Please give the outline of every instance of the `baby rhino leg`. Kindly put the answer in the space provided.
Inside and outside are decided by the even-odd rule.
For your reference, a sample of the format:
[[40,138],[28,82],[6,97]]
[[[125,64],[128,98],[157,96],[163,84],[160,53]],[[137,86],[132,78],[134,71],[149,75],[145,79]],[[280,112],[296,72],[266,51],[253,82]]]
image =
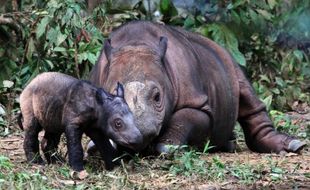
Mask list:
[[248,146],[251,150],[264,153],[273,152],[279,153],[281,151],[293,152],[297,152],[303,148],[305,144],[295,138],[283,133],[276,131],[270,119],[267,114],[265,106],[256,96],[250,84],[245,77],[241,70],[239,70],[238,73],[240,89],[240,100],[238,120],[243,129],[245,135],[245,139]]
[[44,162],[40,155],[39,148],[38,134],[41,130],[42,128],[34,117],[30,117],[26,115],[25,114],[24,119],[23,126],[25,130],[24,145],[24,149],[27,160],[30,163],[40,164],[44,164]]
[[108,170],[112,170],[114,167],[116,163],[112,161],[115,157],[116,159],[117,152],[113,147],[109,141],[109,140],[101,131],[93,129],[91,129],[85,131],[86,135],[90,137],[93,142],[94,143],[92,147],[94,150],[94,146],[95,144],[95,148],[97,148],[99,152],[105,163],[105,168]]
[[59,155],[57,151],[59,142],[60,141],[61,133],[51,133],[45,132],[44,138],[42,140],[41,144],[41,148],[43,151],[46,159],[48,163],[64,162],[64,159]]
[[83,148],[81,142],[83,132],[79,127],[78,125],[70,124],[66,127],[65,135],[66,135],[68,151],[69,163],[73,170],[77,171],[81,171],[84,169],[83,164]]

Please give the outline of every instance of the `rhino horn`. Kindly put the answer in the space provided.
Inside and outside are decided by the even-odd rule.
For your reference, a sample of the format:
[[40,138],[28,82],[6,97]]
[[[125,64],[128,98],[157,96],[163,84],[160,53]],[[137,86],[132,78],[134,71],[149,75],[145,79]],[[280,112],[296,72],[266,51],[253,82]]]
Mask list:
[[107,59],[109,63],[110,63],[112,51],[113,47],[111,45],[111,41],[109,38],[105,40],[104,47],[104,51]]
[[167,44],[168,40],[167,37],[162,36],[160,37],[159,46],[159,52],[162,59],[166,56],[165,55],[167,48]]

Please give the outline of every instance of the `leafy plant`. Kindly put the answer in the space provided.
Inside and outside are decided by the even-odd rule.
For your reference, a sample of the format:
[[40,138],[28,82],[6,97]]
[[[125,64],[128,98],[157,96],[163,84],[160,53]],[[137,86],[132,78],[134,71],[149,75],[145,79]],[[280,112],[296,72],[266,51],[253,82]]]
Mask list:
[[70,176],[70,168],[68,167],[63,166],[63,167],[58,168],[58,173],[62,176],[66,178],[69,178]]
[[283,179],[283,175],[287,172],[284,169],[278,166],[278,162],[276,161],[274,161],[270,158],[268,158],[268,160],[270,167],[270,171],[271,169],[269,176],[270,174],[270,178],[274,181],[278,181]]
[[241,181],[246,184],[251,184],[256,181],[260,179],[262,176],[263,167],[264,166],[260,165],[253,167],[252,165],[241,163],[236,163],[236,165],[235,166],[230,168],[229,170],[231,174],[232,175],[237,178]]
[[17,168],[16,167],[7,157],[0,155],[0,188],[3,189],[32,189],[43,188],[45,189],[49,186],[45,183],[47,182],[47,178],[39,173],[39,171],[32,173],[30,173],[24,170],[22,171],[16,172],[15,173],[13,169]]
[[206,162],[203,160],[199,159],[200,154],[193,150],[188,151],[181,153],[183,154],[178,155],[179,153],[175,152],[174,155],[173,163],[170,168],[169,171],[173,174],[175,175],[182,174],[186,176],[189,176],[193,174],[199,174],[201,175],[206,174],[207,170],[206,169]]
[[[270,113],[272,119],[276,128],[278,131],[293,135],[304,138],[307,138],[309,135],[309,131],[308,133],[306,128],[305,130],[302,126],[299,126],[299,123],[296,121],[294,122],[289,115],[283,113],[279,111],[273,110],[271,110]],[[303,126],[305,127],[309,127],[309,125],[307,126]]]
[[[33,78],[39,73],[47,71],[56,71],[66,73],[81,78],[85,78],[91,68],[95,63],[99,55],[103,39],[101,31],[97,29],[93,23],[92,15],[86,17],[85,10],[85,4],[73,0],[67,1],[51,0],[47,2],[27,5],[23,6],[27,11],[4,13],[0,15],[11,20],[11,24],[15,26],[13,29],[0,24],[0,61],[3,68],[0,72],[0,100],[1,104],[0,127],[1,136],[9,133],[10,126],[14,124],[14,116],[18,110],[18,100],[17,95],[21,93],[21,89]],[[2,40],[3,33],[10,36]]]
[[0,167],[1,171],[3,169],[9,170],[12,169],[13,165],[10,161],[9,158],[8,158],[4,156],[0,155]]

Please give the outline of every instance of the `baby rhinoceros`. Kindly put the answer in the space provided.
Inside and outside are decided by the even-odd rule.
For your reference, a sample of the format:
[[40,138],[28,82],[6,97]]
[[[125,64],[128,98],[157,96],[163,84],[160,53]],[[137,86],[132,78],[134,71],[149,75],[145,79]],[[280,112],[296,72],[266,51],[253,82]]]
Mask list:
[[115,156],[116,152],[108,140],[111,139],[116,143],[129,148],[134,148],[142,142],[142,136],[135,124],[133,115],[124,99],[124,91],[123,87],[119,82],[117,85],[117,95],[112,95],[101,88],[97,88],[88,82],[74,78],[64,74],[53,72],[47,72],[39,75],[29,83],[20,96],[21,113],[23,118],[21,128],[25,129],[24,149],[26,156],[28,162],[41,164],[45,163],[40,156],[39,148],[38,134],[43,128],[45,132],[44,137],[45,145],[42,144],[44,155],[48,163],[53,163],[58,160],[57,149],[61,135],[64,132],[66,136],[69,160],[69,164],[75,171],[79,171],[83,170],[83,150],[81,142],[82,134],[84,133],[91,138],[99,149],[100,153],[104,160],[106,169],[111,170],[115,166],[112,161]]

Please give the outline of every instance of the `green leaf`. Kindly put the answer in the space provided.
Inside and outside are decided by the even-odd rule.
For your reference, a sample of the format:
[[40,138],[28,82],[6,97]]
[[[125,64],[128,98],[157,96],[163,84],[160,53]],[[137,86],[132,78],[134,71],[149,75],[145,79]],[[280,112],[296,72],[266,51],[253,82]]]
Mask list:
[[229,50],[233,57],[239,65],[244,66],[246,66],[246,61],[244,55],[237,49],[239,48],[231,48],[233,49],[229,49]]
[[48,39],[50,44],[55,44],[57,40],[57,36],[59,32],[59,26],[55,27],[57,28],[50,28],[50,29],[47,33],[47,39]]
[[280,90],[277,88],[272,88],[271,91],[275,94],[279,95],[280,94]]
[[69,23],[69,22],[71,19],[74,12],[72,12],[74,11],[70,8],[69,7],[66,13],[62,19],[61,20],[61,25],[63,26],[68,23]]
[[270,110],[273,97],[274,96],[270,95],[269,96],[265,98],[262,100],[266,106],[267,110]]
[[160,0],[160,9],[161,13],[165,14],[169,11],[170,3],[171,3],[170,0]]
[[36,38],[38,39],[45,33],[47,24],[49,23],[49,16],[48,18],[47,16],[43,18],[37,26],[36,31]]
[[273,9],[276,5],[277,4],[276,0],[267,0],[268,3],[270,8]]
[[271,20],[273,17],[273,15],[265,10],[261,9],[257,9],[256,11],[260,14],[267,20]]
[[49,66],[52,70],[54,67],[54,65],[51,61],[46,59],[45,61]]
[[230,52],[232,56],[238,64],[244,66],[246,65],[246,61],[244,56],[239,50],[238,45],[238,41],[234,34],[226,25],[222,24],[211,24],[206,26],[202,29],[201,33],[205,34],[204,35],[209,37],[219,44],[224,47]]
[[66,48],[62,47],[55,47],[53,50],[53,51],[58,52],[65,52],[68,50]]
[[66,34],[62,34],[60,31],[57,37],[57,39],[55,45],[58,46],[63,42],[66,40],[67,36]]
[[303,58],[303,54],[302,51],[298,50],[294,50],[293,53],[298,60],[299,61],[301,62]]
[[268,75],[261,75],[259,76],[260,78],[261,83],[263,81],[264,81],[268,83],[271,83],[270,79],[266,76]]
[[26,54],[26,56],[27,60],[31,60],[32,56],[33,53],[35,49],[34,42],[33,38],[32,37],[29,39],[27,51]]
[[5,115],[6,111],[5,113],[5,110],[1,104],[0,105],[0,115]]
[[195,20],[191,17],[187,17],[185,21],[184,22],[184,27],[188,29],[189,28],[194,26],[195,24]]
[[80,62],[87,60],[88,56],[88,53],[87,52],[83,52],[83,53],[78,54],[78,63],[82,63]]
[[283,88],[286,87],[286,83],[283,79],[279,77],[275,77],[276,81],[276,84]]
[[245,4],[246,2],[247,4],[247,0],[236,0],[233,5],[235,9],[236,7],[237,9],[237,7]]
[[7,88],[11,88],[14,84],[14,82],[8,80],[4,80],[3,83],[3,87]]
[[234,5],[231,3],[229,3],[226,8],[227,9],[229,10],[234,8]]
[[173,4],[171,0],[160,0],[160,5],[159,3],[160,8],[160,12],[165,16],[163,17],[170,18],[174,16],[177,16],[178,15],[178,11],[177,10]]
[[246,11],[242,10],[240,10],[240,15],[239,13],[241,21],[245,24],[248,25],[250,23],[250,19]]
[[257,23],[256,22],[258,19],[258,15],[254,10],[250,9],[249,10],[249,15],[253,23]]
[[231,12],[232,20],[238,24],[240,24],[241,21],[239,15],[235,12],[237,11],[231,10]]
[[94,65],[95,64],[97,60],[97,56],[95,54],[89,53],[88,54],[87,59]]

